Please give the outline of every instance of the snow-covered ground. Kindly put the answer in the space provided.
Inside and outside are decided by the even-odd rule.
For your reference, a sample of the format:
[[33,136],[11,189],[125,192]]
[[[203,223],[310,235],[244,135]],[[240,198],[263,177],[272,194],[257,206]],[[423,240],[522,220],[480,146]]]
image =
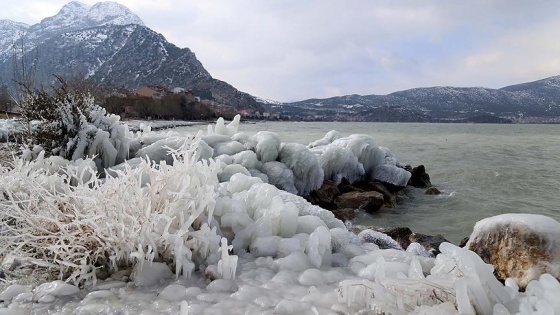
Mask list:
[[[368,229],[355,235],[329,211],[310,204],[300,196],[320,186],[324,178],[339,179],[342,172],[354,179],[369,179],[379,176],[400,183],[407,181],[406,174],[399,172],[399,162],[386,148],[378,147],[374,140],[364,135],[344,136],[333,131],[308,148],[302,145],[285,144],[272,132],[264,131],[251,136],[238,131],[239,123],[238,118],[226,126],[221,119],[205,133],[184,138],[172,132],[155,134],[147,131],[128,134],[131,159],[108,170],[106,179],[92,176],[97,170],[92,160],[62,161],[58,158],[44,158],[40,153],[32,163],[17,159],[12,168],[1,168],[0,195],[0,247],[5,275],[0,288],[1,314],[410,314],[560,314],[560,284],[548,273],[533,281],[522,294],[511,279],[503,285],[492,274],[493,269],[472,252],[448,243],[441,244],[441,254],[433,258],[416,242],[405,250],[383,249],[367,241],[388,236]],[[67,281],[47,279],[58,276]]]

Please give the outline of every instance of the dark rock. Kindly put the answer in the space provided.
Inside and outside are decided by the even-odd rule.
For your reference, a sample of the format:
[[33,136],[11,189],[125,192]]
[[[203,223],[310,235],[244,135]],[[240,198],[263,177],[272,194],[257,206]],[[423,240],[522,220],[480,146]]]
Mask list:
[[412,172],[412,168],[413,170],[412,166],[407,164],[408,165],[404,165],[403,168],[403,169],[407,171]]
[[[341,182],[342,183],[338,184],[338,188],[341,194],[358,191],[360,192],[364,191],[364,190],[358,187],[357,186],[357,185],[352,185],[346,178],[342,178]],[[357,183],[358,184],[359,186],[359,183]]]
[[392,238],[400,244],[404,248],[408,248],[409,245],[414,242],[418,243],[423,246],[425,250],[433,254],[434,256],[440,253],[439,249],[439,245],[443,242],[450,242],[441,235],[437,235],[433,236],[419,233],[412,232],[410,228],[406,227],[396,227],[398,228],[378,229],[378,231],[386,234]]
[[381,193],[373,191],[368,192],[349,192],[341,195],[336,198],[334,202],[338,208],[343,208],[362,209],[368,212],[375,212],[380,209],[384,202],[383,196]]
[[429,174],[426,173],[424,165],[420,165],[412,169],[412,175],[410,179],[408,184],[415,187],[424,188],[430,187],[432,186],[430,180]]
[[370,191],[375,191],[380,193],[383,194],[384,202],[384,206],[388,208],[392,208],[396,207],[397,203],[397,199],[396,194],[391,192],[383,183],[377,182],[370,182],[367,186],[367,190]]
[[423,246],[426,250],[436,256],[440,253],[439,248],[440,244],[444,242],[450,242],[439,234],[434,236],[417,233],[413,233],[410,238],[410,241],[418,243]]
[[356,216],[355,209],[351,208],[341,208],[343,209],[338,209],[332,210],[332,211],[336,218],[344,222],[353,220],[355,217]]
[[435,187],[432,187],[428,188],[425,192],[425,194],[430,195],[440,195],[441,193],[441,191]]
[[3,270],[1,268],[0,271],[0,279],[5,279],[6,277],[6,276]]
[[410,242],[410,237],[413,233],[410,228],[406,227],[396,227],[398,228],[378,229],[378,231],[386,234],[392,238],[396,241],[402,246],[400,247],[406,248],[410,245],[411,241]]
[[107,269],[103,268],[96,271],[96,278],[100,280],[104,280],[108,278],[110,275],[109,271]]
[[334,202],[335,198],[341,195],[341,194],[335,182],[331,180],[325,180],[320,188],[316,190],[311,192],[306,198],[311,204],[317,205],[325,209],[329,210],[333,210],[337,208]]
[[462,248],[465,247],[469,240],[469,237],[464,237],[466,238],[463,238],[460,242],[458,246]]

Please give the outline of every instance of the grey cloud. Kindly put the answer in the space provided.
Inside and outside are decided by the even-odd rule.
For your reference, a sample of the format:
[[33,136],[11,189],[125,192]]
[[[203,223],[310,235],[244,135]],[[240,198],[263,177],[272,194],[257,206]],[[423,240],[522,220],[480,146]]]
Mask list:
[[[213,76],[228,82],[242,90],[261,97],[283,100],[330,96],[337,91],[343,93],[380,94],[418,86],[445,85],[483,85],[494,87],[560,74],[560,48],[556,42],[560,28],[560,8],[555,0],[514,0],[430,1],[358,0],[347,1],[331,0],[239,0],[235,1],[223,0],[116,0],[130,8],[142,18],[147,25],[178,46],[191,48]],[[44,5],[59,2],[23,0],[17,3],[0,0],[6,12],[15,6],[19,7],[40,2]],[[88,5],[97,1],[84,0]]]

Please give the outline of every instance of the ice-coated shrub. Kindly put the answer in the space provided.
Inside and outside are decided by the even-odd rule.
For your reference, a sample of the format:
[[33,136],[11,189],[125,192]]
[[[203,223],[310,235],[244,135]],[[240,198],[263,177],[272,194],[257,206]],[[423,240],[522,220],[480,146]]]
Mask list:
[[[79,177],[77,173],[87,171],[87,167],[66,168],[66,174],[51,175],[43,167],[33,171],[36,162],[16,160],[12,169],[0,168],[0,203],[2,207],[0,214],[0,255],[7,256],[31,257],[53,271],[58,271],[60,276],[69,275],[69,280],[79,283],[96,279],[95,272],[96,268],[115,270],[122,266],[129,266],[138,261],[161,261],[174,264],[176,275],[183,274],[188,277],[198,264],[217,264],[219,259],[220,238],[210,224],[215,204],[215,189],[217,185],[217,165],[211,161],[199,161],[196,150],[196,141],[189,137],[183,147],[173,153],[173,166],[164,162],[158,165],[142,160],[136,168],[124,167],[116,177],[108,176],[103,182],[93,176],[77,182],[75,187],[69,185],[68,177]],[[149,185],[142,186],[140,174],[148,178]]]
[[72,160],[81,159],[85,157],[93,158],[98,167],[108,167],[123,162],[127,157],[130,143],[128,126],[119,124],[120,116],[108,114],[105,109],[95,104],[93,97],[86,92],[70,90],[64,81],[60,80],[62,87],[54,88],[53,92],[48,92],[44,89],[28,91],[22,103],[22,120],[30,125],[27,145],[31,147],[38,145],[44,149],[47,156],[56,155]]

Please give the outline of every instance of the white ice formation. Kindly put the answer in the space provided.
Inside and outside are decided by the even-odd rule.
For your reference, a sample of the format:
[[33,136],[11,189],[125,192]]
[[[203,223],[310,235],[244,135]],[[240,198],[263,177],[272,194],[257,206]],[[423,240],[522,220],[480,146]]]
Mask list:
[[[18,159],[11,168],[0,167],[0,253],[5,257],[17,257],[37,270],[69,274],[68,283],[57,281],[37,285],[2,284],[0,314],[35,313],[66,314],[170,313],[179,314],[366,314],[560,314],[560,283],[548,273],[530,283],[526,292],[519,292],[515,282],[509,278],[503,286],[493,275],[493,268],[468,250],[444,242],[436,259],[415,254],[419,250],[382,249],[370,242],[391,244],[387,236],[369,231],[355,235],[329,211],[310,204],[303,198],[274,186],[290,187],[300,193],[313,189],[325,173],[336,176],[334,163],[328,162],[330,172],[325,172],[314,150],[325,153],[331,145],[346,149],[346,153],[333,148],[333,156],[348,158],[340,164],[355,166],[359,173],[361,163],[365,176],[371,177],[378,165],[393,164],[394,159],[365,135],[345,137],[333,132],[309,150],[301,145],[277,144],[275,136],[250,136],[237,133],[237,121],[229,125],[220,122],[206,134],[188,138],[149,140],[149,133],[142,136],[150,145],[165,140],[157,147],[170,149],[169,157],[160,154],[156,148],[141,150],[134,166],[124,163],[102,180],[92,176],[79,176],[96,172],[90,159],[70,172],[68,167],[52,168],[59,160],[46,167],[44,159],[28,162]],[[256,149],[261,140],[279,151],[274,160]],[[104,280],[96,279],[99,265],[109,269],[111,277]],[[125,284],[129,277],[125,270],[135,264],[131,283]],[[233,143],[239,143],[248,149],[240,152],[228,151],[238,145]],[[288,175],[288,181],[277,178]]]

